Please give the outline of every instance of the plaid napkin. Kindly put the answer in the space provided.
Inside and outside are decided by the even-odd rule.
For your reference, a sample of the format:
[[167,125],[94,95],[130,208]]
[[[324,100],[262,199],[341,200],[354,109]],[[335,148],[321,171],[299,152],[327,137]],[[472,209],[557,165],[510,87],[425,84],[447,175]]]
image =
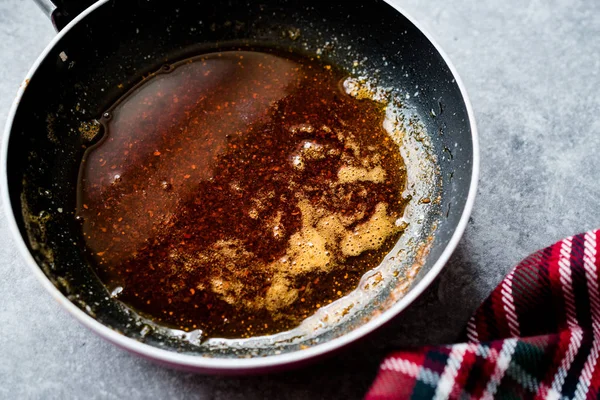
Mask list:
[[600,256],[596,257],[600,230],[567,238],[530,256],[510,272],[470,319],[466,328],[465,343],[446,346],[433,346],[410,351],[402,351],[389,355],[381,365],[378,375],[368,394],[366,399],[487,399],[491,398],[528,399],[581,399],[600,398],[600,368],[598,360],[600,349],[600,293],[598,272]]

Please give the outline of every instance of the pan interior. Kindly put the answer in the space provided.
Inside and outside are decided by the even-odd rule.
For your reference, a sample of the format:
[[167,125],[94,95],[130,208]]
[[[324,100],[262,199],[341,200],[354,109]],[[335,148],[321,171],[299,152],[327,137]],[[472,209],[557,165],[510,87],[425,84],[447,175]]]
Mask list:
[[[234,1],[205,4],[184,0],[176,10],[168,2],[150,1],[134,9],[125,2],[108,2],[71,29],[50,52],[29,83],[16,114],[10,139],[7,166],[11,202],[22,234],[31,252],[46,275],[68,299],[98,321],[134,339],[168,350],[217,357],[265,356],[298,350],[334,339],[360,326],[388,309],[428,272],[448,243],[464,209],[471,177],[473,153],[468,115],[460,90],[447,66],[432,44],[406,19],[382,1],[340,5],[313,1],[294,2],[270,1],[252,5]],[[369,96],[386,98],[390,134],[402,149],[408,170],[411,200],[405,215],[409,228],[378,268],[366,274],[355,293],[323,308],[297,328],[284,334],[246,339],[204,339],[198,332],[184,332],[160,327],[140,317],[111,297],[88,265],[75,218],[77,174],[85,146],[97,129],[94,120],[129,89],[161,65],[204,53],[232,48],[249,50],[271,48],[316,56],[352,72],[354,87]]]

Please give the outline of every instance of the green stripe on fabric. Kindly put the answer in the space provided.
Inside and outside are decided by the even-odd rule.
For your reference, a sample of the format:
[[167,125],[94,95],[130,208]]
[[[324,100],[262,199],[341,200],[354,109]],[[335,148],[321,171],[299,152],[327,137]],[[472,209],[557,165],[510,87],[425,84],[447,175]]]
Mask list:
[[509,385],[505,384],[501,384],[498,388],[494,397],[498,399],[515,400],[519,400],[523,398],[520,394],[520,390],[519,393],[514,386]]
[[534,300],[536,295],[544,288],[541,287],[542,283],[537,270],[529,268],[516,268],[512,284],[512,294],[514,299],[518,299],[530,301]]
[[520,341],[519,340],[512,358],[512,362],[517,364],[530,375],[538,379],[542,379],[546,370],[548,360],[547,343],[543,343],[540,339],[540,343],[531,343]]
[[436,388],[418,379],[417,378],[412,394],[411,399],[416,400],[426,399],[430,399],[434,397],[436,392]]

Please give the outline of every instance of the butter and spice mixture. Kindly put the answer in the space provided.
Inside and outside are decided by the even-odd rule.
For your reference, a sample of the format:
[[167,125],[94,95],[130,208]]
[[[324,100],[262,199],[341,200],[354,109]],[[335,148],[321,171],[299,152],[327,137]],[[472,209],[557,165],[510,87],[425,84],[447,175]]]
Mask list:
[[406,201],[400,196],[406,185],[405,167],[397,146],[383,128],[384,104],[353,97],[343,92],[344,71],[305,57],[282,53],[239,51],[208,54],[169,66],[148,78],[119,101],[103,116],[104,134],[101,140],[86,152],[80,171],[78,214],[86,244],[98,274],[114,296],[156,322],[183,330],[201,329],[208,337],[246,337],[274,333],[293,328],[321,307],[353,291],[363,273],[377,266],[403,231],[399,223]]

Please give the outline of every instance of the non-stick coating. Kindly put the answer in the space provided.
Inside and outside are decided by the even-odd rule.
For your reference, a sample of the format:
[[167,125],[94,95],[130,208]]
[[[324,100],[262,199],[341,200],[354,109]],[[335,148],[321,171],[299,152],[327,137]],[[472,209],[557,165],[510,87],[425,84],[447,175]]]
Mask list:
[[[416,278],[415,283],[424,277],[446,247],[460,220],[468,196],[472,174],[473,144],[468,112],[460,90],[450,70],[436,49],[412,23],[383,1],[342,2],[265,0],[258,2],[226,1],[150,1],[141,2],[110,2],[100,7],[69,31],[49,53],[29,83],[16,114],[8,148],[7,169],[11,202],[22,236],[28,238],[21,210],[25,200],[29,214],[45,219],[52,210],[51,220],[37,236],[45,238],[44,245],[27,240],[30,250],[46,274],[69,299],[103,323],[133,338],[142,339],[155,346],[179,351],[194,352],[194,348],[176,340],[168,340],[153,332],[140,334],[140,326],[131,326],[127,314],[112,302],[86,262],[77,222],[74,217],[77,174],[84,144],[79,128],[81,123],[96,117],[145,75],[166,63],[209,50],[237,45],[277,47],[312,54],[321,47],[323,58],[352,71],[355,61],[375,76],[381,85],[398,88],[426,128],[439,163],[442,186],[440,206],[433,208],[425,223],[438,226],[427,261]],[[360,318],[335,328],[320,340],[325,341],[339,336],[361,324]],[[298,29],[301,36],[295,40],[285,32]]]

